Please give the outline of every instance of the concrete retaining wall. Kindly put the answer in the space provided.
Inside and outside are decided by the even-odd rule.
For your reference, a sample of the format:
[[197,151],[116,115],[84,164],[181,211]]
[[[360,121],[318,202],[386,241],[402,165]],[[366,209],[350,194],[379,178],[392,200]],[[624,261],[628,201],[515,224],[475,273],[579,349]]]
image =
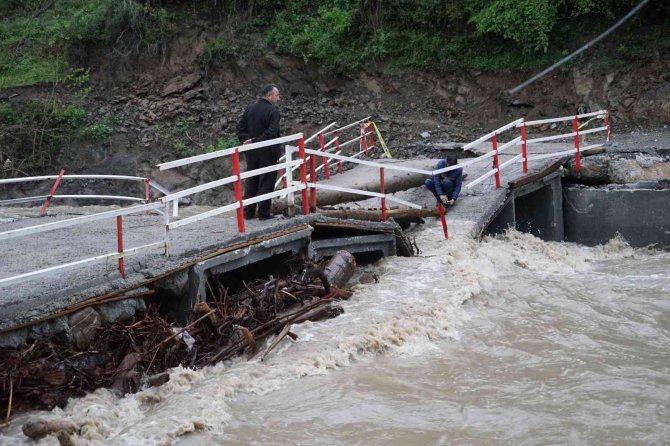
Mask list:
[[670,247],[670,189],[639,188],[633,185],[624,187],[603,189],[576,187],[564,187],[564,204],[565,240],[591,246],[604,243],[619,234],[632,246],[639,247],[655,244],[657,247],[666,249]]

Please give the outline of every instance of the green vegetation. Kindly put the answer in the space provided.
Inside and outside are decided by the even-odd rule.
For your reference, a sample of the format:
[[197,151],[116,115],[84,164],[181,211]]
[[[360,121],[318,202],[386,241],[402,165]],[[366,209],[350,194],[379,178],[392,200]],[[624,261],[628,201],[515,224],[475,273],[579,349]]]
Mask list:
[[127,54],[145,47],[150,48],[170,33],[174,19],[165,8],[134,0],[60,0],[52,2],[29,0],[0,0],[0,56],[0,88],[5,88],[61,81],[70,66],[79,62],[87,50],[98,45],[109,45],[118,53]]
[[103,140],[108,138],[112,136],[115,132],[113,120],[110,116],[103,116],[100,120],[86,127],[81,130],[81,134],[86,137],[90,138],[94,140]]
[[[468,69],[537,68],[557,59],[599,33],[637,4],[637,0],[331,0],[102,0],[0,0],[0,84],[0,88],[56,82],[62,79],[69,67],[85,65],[89,49],[102,48],[114,57],[135,54],[142,50],[157,51],[161,43],[180,29],[176,24],[198,17],[229,24],[230,33],[209,40],[202,58],[204,66],[237,54],[263,50],[264,46],[251,36],[264,35],[268,43],[277,49],[317,62],[325,72],[345,72],[373,64],[393,70],[420,69]],[[647,35],[655,33],[666,37],[670,28],[670,3],[651,2],[616,35],[619,42],[611,53],[617,58],[617,45],[623,57],[649,58],[654,50]],[[654,42],[664,51],[670,48],[667,37]],[[630,40],[643,40],[641,45]]]
[[206,153],[209,153],[234,147],[241,145],[236,135],[224,135],[223,137],[218,139],[216,145],[211,144],[205,149]]
[[191,128],[191,122],[182,118],[175,123],[175,125],[167,128],[158,125],[158,134],[166,141],[168,145],[172,147],[174,153],[178,158],[182,158],[190,156],[193,154],[193,150],[191,146],[191,142],[188,137],[187,133]]
[[[360,68],[371,63],[397,69],[462,69],[495,70],[505,68],[537,68],[559,59],[568,49],[573,49],[604,30],[637,4],[638,0],[460,0],[446,2],[439,0],[394,0],[376,1],[344,0],[311,2],[304,0],[272,2],[280,11],[270,23],[267,33],[269,40],[281,50],[316,61],[325,71],[336,72]],[[670,26],[670,5],[663,2],[652,2],[628,24],[629,34],[619,32],[618,39],[626,40],[632,36],[644,35],[652,28],[667,36]],[[668,38],[636,47],[644,50],[636,53],[640,57],[650,57],[654,47],[660,44],[663,50],[670,49]]]

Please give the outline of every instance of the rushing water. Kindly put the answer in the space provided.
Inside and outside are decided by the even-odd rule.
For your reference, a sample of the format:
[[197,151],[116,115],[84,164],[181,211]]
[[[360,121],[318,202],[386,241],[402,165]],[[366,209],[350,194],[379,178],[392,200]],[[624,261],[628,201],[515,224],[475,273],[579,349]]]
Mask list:
[[[463,236],[440,242],[439,230],[427,229],[418,234],[418,243],[424,252],[417,258],[387,258],[366,269],[379,275],[379,283],[357,285],[355,297],[344,303],[345,313],[336,319],[293,327],[300,339],[296,342],[286,341],[263,362],[239,360],[200,371],[175,370],[168,384],[118,400],[102,389],[48,415],[53,418],[68,419],[82,426],[79,443],[128,445],[141,444],[217,445],[268,444],[349,445],[462,444],[668,444],[670,424],[670,253],[633,249],[617,239],[602,247],[589,248],[572,244],[546,243],[529,235],[514,233],[477,242]],[[0,438],[2,444],[23,444],[19,419]],[[43,444],[55,444],[54,438],[46,438]]]

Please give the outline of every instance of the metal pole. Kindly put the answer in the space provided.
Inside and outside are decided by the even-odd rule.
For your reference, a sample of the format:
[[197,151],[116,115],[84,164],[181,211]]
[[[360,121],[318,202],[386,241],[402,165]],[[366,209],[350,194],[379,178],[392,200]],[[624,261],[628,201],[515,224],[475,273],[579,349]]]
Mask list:
[[145,204],[148,204],[150,201],[150,180],[149,178],[145,178],[144,180],[145,186]]
[[385,184],[384,169],[382,166],[380,169],[380,193],[382,194],[381,203],[381,211],[382,215],[381,217],[383,222],[387,221],[386,196],[385,198]]
[[367,124],[369,132],[370,142],[370,146],[374,149],[377,147],[375,146],[374,129],[373,124],[370,120]]
[[364,154],[364,157],[367,158],[368,156],[368,148],[366,138],[365,124],[361,123],[360,127],[361,131],[361,140],[362,150]]
[[573,120],[573,132],[575,133],[574,137],[575,157],[576,172],[580,172],[581,163],[580,156],[579,128],[578,119],[576,116]]
[[[310,180],[314,185],[317,181],[316,166],[316,162],[315,155],[311,153],[310,157]],[[316,190],[313,186],[310,190],[310,201],[312,209],[316,209]]]
[[116,217],[117,227],[117,249],[119,254],[118,263],[118,267],[121,277],[125,280],[125,271],[123,253],[124,250],[123,245],[123,227],[122,216],[120,215]]
[[498,150],[497,139],[497,134],[494,133],[492,139],[492,144],[494,152],[493,161],[493,166],[495,170],[496,189],[501,187],[500,177],[499,164]]
[[245,228],[243,204],[242,189],[240,169],[239,155],[239,151],[236,147],[233,157],[233,174],[238,177],[234,184],[234,188],[235,200],[239,203],[239,207],[237,209],[237,214],[238,232],[243,233],[245,232]]
[[[337,138],[335,143],[336,147],[336,154],[341,154],[339,136],[337,132],[335,132],[333,137]],[[338,166],[338,173],[342,174],[343,173],[343,169],[341,160],[337,160]]]
[[[287,173],[284,179],[284,189],[292,187],[293,178],[292,171],[292,167],[290,164],[292,160],[292,148],[288,143],[285,147],[285,170]],[[287,195],[287,213],[288,217],[292,217],[296,215],[295,214],[294,192],[289,192]]]
[[51,199],[55,193],[61,181],[64,174],[64,170],[61,170],[58,175],[44,203],[40,209],[40,216],[43,216],[45,214],[48,207]]
[[[278,174],[281,179],[282,183],[282,187],[285,189],[287,186],[287,180],[285,176],[284,175],[284,169],[280,169],[279,171],[278,169]],[[289,170],[291,168],[287,169],[287,173]]]
[[437,208],[440,218],[442,225],[445,238],[445,239],[449,239],[448,232],[448,228],[445,215],[445,210],[442,204],[437,204]]
[[305,146],[304,139],[301,138],[298,143],[299,151],[299,156],[303,163],[300,166],[300,171],[301,181],[304,186],[303,190],[301,191],[302,199],[303,214],[305,215],[309,214],[309,208],[307,186],[306,162],[305,153]]
[[526,124],[524,121],[521,127],[522,150],[523,168],[523,173],[527,173],[528,171],[528,164],[527,147]]
[[[330,172],[329,168],[328,157],[324,155],[322,158],[322,162],[324,166],[324,174],[326,179],[330,179]],[[321,151],[325,153],[325,151],[324,138],[322,133],[319,133],[318,138],[319,143]]]
[[[164,254],[166,258],[169,257],[169,225],[170,221],[169,214],[169,202],[165,202],[165,211],[163,217],[164,229],[165,227],[164,236]],[[173,208],[176,217],[177,209],[177,204],[178,200],[173,200]]]
[[605,123],[607,130],[606,129],[607,134],[606,138],[606,142],[610,142],[611,128],[610,129],[609,117],[609,113],[610,112],[606,111],[605,118]]

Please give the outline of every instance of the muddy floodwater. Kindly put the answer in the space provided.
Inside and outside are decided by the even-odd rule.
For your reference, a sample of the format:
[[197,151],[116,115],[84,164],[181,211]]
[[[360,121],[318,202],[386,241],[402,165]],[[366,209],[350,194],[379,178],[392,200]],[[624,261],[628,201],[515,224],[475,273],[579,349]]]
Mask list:
[[[361,278],[376,274],[380,281],[363,280],[352,299],[343,303],[346,313],[335,319],[293,327],[299,341],[286,340],[263,363],[238,360],[198,371],[174,370],[168,384],[119,399],[104,390],[70,402],[66,408],[43,415],[48,418],[71,420],[81,427],[76,444],[151,445],[408,445],[475,444],[479,445],[614,444],[668,445],[670,429],[670,252],[632,248],[619,239],[594,248],[564,243],[550,243],[516,232],[478,242],[457,233],[447,242],[440,239],[440,228],[433,224],[415,235],[423,254],[414,258],[388,258],[362,269]],[[30,414],[21,416],[0,435],[0,444],[28,444],[19,427]],[[37,444],[58,444],[51,436]]]

